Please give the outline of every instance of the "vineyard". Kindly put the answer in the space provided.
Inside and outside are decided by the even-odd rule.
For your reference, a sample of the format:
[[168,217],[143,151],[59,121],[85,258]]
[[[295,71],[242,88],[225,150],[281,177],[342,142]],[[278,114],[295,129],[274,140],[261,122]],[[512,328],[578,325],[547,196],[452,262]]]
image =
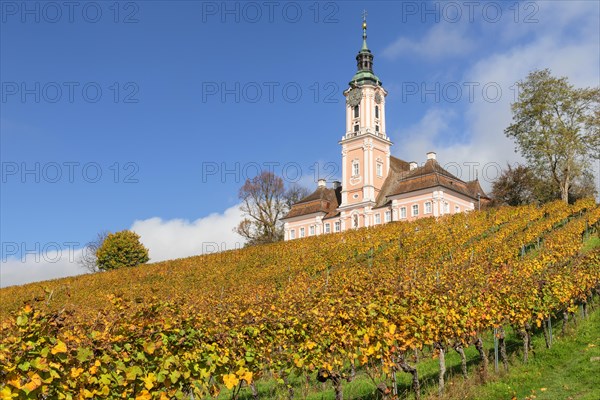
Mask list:
[[490,361],[481,336],[495,332],[502,364],[508,368],[504,331],[510,328],[521,336],[523,357],[526,362],[533,330],[543,330],[549,347],[552,341],[550,318],[568,321],[578,308],[585,309],[593,294],[600,291],[600,246],[582,253],[583,239],[600,231],[600,209],[592,199],[567,205],[559,201],[541,206],[508,207],[398,223],[171,261],[128,269],[1,289],[0,399],[50,398],[65,399],[97,398],[152,399],[196,399],[222,396],[259,398],[256,381],[270,378],[289,391],[289,398],[298,397],[289,381],[292,377],[332,384],[337,399],[343,399],[344,383],[353,379],[358,371],[381,379],[377,389],[382,397],[395,398],[397,374],[411,374],[413,398],[420,398],[421,388],[413,354],[427,346],[439,360],[439,392],[445,388],[445,355],[450,351],[460,353],[466,374],[465,348],[473,345],[479,353],[481,373],[485,376]]

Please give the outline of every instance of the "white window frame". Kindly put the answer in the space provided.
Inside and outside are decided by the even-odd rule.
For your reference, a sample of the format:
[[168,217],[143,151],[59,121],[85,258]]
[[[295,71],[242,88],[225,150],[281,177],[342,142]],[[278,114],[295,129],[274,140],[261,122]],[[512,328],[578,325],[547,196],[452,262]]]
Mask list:
[[295,239],[295,229],[291,229],[290,232],[290,239]]
[[325,233],[330,233],[331,231],[331,227],[330,223],[325,223]]
[[400,218],[402,219],[406,219],[407,217],[407,210],[405,206],[400,208]]
[[306,228],[302,227],[300,229],[300,238],[306,237],[305,236],[305,229]]
[[384,216],[384,220],[386,223],[391,221],[391,212],[390,210],[386,210]]
[[450,213],[450,206],[448,202],[444,202],[444,213]]
[[309,236],[311,236],[315,235],[315,227],[316,226],[312,225],[310,226],[309,227]]
[[382,177],[383,175],[383,164],[381,162],[377,162],[376,165],[376,173],[378,177]]
[[352,176],[354,177],[359,176],[360,170],[359,161],[355,160],[352,163]]
[[455,204],[454,211],[456,213],[460,213],[460,206],[456,205]]
[[429,202],[425,202],[424,207],[424,214],[431,214],[432,212],[432,202],[428,201]]
[[419,214],[419,205],[417,204],[413,204],[411,207],[411,215],[414,216],[418,216]]
[[341,223],[340,221],[336,221],[334,224],[334,231],[336,232],[340,232],[341,230]]
[[374,213],[374,223],[376,224],[380,224],[381,222],[381,215],[380,213],[376,213],[375,215]]

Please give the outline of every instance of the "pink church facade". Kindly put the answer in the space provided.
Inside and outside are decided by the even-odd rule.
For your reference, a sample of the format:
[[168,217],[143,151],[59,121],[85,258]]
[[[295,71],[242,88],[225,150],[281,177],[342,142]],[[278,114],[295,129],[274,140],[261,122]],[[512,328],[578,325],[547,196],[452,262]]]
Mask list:
[[373,56],[366,43],[366,22],[363,22],[363,45],[356,58],[358,69],[344,93],[346,100],[346,130],[339,143],[342,149],[342,181],[327,187],[325,180],[319,180],[317,190],[294,205],[283,219],[286,240],[337,232],[397,221],[408,221],[425,217],[435,217],[474,210],[489,199],[483,191],[477,180],[466,182],[448,172],[438,163],[436,153],[430,151],[422,163],[404,161],[390,155],[392,143],[386,133],[385,108],[387,92],[379,79],[373,72]]

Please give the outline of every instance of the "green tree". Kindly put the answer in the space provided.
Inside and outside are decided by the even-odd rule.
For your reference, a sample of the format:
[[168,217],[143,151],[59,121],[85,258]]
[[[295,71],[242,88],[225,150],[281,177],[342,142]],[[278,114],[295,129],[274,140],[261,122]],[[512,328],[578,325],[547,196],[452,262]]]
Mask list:
[[549,69],[532,71],[525,80],[517,83],[519,94],[516,102],[511,105],[513,122],[505,131],[506,135],[516,141],[517,149],[526,159],[533,173],[537,177],[551,182],[563,201],[568,202],[570,193],[575,182],[585,179],[585,175],[590,173],[591,159],[600,159],[600,88],[576,88],[568,82],[567,77],[557,78],[552,76]]
[[115,233],[111,233],[107,235],[102,244],[96,251],[97,265],[98,269],[103,270],[110,270],[125,267],[132,267],[137,265],[146,263],[149,259],[148,251],[141,243],[137,234],[127,230]]

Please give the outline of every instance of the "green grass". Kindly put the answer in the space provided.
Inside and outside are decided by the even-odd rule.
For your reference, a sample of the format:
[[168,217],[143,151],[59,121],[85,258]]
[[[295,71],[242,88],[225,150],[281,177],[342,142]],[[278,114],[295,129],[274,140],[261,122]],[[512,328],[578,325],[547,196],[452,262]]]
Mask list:
[[[473,388],[472,399],[511,399],[513,395],[519,399],[534,398],[539,400],[562,399],[600,400],[600,310],[596,309],[586,320],[579,321],[577,326],[563,338],[556,338],[551,349],[546,349],[543,337],[536,336],[534,340],[534,349],[539,349],[526,365],[521,362],[513,363],[509,370],[500,380]],[[592,361],[595,356],[597,361]]]
[[600,247],[600,236],[593,236],[591,237],[590,237],[586,240],[582,249],[582,252],[585,253],[597,247]]

